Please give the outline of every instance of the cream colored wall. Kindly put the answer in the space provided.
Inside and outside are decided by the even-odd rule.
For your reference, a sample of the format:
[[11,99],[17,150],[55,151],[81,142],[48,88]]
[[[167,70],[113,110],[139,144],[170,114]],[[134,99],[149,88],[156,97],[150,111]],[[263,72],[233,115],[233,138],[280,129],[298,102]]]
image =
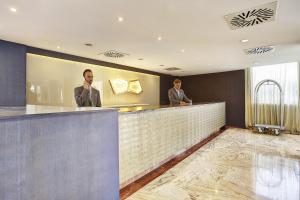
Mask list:
[[[159,104],[160,84],[159,76],[157,76],[117,69],[71,61],[42,56],[31,54],[27,54],[27,86],[26,90],[27,100],[27,104],[42,105],[71,106],[76,106],[73,92],[75,87],[82,85],[83,81],[82,72],[87,68],[92,69],[94,76],[94,80],[93,87],[100,89],[102,104],[108,106],[112,105],[135,104],[146,104],[157,105]],[[112,90],[109,81],[110,79],[139,80],[143,89],[142,93],[138,95],[130,93],[115,95]]]

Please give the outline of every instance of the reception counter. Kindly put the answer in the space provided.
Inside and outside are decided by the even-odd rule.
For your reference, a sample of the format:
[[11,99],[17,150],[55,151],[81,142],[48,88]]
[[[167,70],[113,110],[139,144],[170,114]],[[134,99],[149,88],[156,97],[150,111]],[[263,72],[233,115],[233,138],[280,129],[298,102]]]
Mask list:
[[118,112],[114,109],[92,108],[71,108],[40,106],[29,106],[18,108],[0,108],[0,200],[45,200],[64,199],[80,200],[84,199],[95,200],[115,200],[119,199],[119,184],[118,129]]
[[11,200],[69,199],[76,200],[85,199],[94,200],[98,199],[105,200],[112,200],[119,199],[119,189],[129,184],[191,147],[205,139],[225,125],[225,102],[218,103],[205,103],[196,105],[179,107],[159,106],[147,106],[123,107],[118,109],[102,108],[75,108],[40,106],[30,106],[19,108],[0,108],[0,199]]
[[205,103],[196,105],[176,107],[162,106],[145,106],[125,107],[119,108],[119,128],[120,182],[120,187],[122,188],[138,179],[169,160],[191,147],[205,139],[225,125],[225,102],[217,103]]

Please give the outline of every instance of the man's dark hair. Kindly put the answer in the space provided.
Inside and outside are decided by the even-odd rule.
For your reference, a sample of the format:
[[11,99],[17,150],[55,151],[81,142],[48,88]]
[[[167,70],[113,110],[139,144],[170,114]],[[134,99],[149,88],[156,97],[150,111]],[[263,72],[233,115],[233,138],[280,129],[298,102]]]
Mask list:
[[181,80],[180,79],[176,79],[172,82],[176,84],[177,83],[181,83]]
[[85,75],[87,72],[91,72],[92,74],[92,70],[88,69],[85,69],[83,73],[83,77],[85,77]]

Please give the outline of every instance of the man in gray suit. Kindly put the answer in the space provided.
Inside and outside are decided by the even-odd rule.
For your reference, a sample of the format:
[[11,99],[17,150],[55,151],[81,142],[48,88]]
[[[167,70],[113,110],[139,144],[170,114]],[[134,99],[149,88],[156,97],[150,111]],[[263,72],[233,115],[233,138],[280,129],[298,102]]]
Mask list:
[[86,69],[83,73],[84,81],[83,86],[77,87],[74,90],[74,94],[76,102],[79,108],[80,107],[101,107],[101,104],[100,95],[99,91],[91,86],[93,81],[93,74],[91,70],[90,69]]
[[181,106],[191,104],[192,102],[193,101],[188,98],[187,97],[184,92],[181,88],[181,80],[177,79],[176,79],[173,81],[174,87],[170,89],[169,88],[168,95],[170,103],[172,106],[181,105]]

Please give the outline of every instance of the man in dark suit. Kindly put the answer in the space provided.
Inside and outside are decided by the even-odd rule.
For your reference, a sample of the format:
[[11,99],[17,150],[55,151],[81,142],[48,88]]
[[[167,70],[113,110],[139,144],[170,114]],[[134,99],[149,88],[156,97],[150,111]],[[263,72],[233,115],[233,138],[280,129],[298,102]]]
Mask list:
[[79,108],[80,107],[101,107],[101,104],[100,95],[99,91],[91,86],[93,81],[93,74],[91,70],[90,69],[86,69],[83,73],[84,81],[83,86],[77,87],[74,90],[74,94],[76,102]]
[[184,92],[181,88],[181,80],[177,79],[176,78],[173,82],[174,86],[173,88],[169,89],[168,94],[169,100],[171,105],[175,106],[178,105],[182,105],[180,106],[191,104],[192,102],[193,101],[188,98],[187,97]]

